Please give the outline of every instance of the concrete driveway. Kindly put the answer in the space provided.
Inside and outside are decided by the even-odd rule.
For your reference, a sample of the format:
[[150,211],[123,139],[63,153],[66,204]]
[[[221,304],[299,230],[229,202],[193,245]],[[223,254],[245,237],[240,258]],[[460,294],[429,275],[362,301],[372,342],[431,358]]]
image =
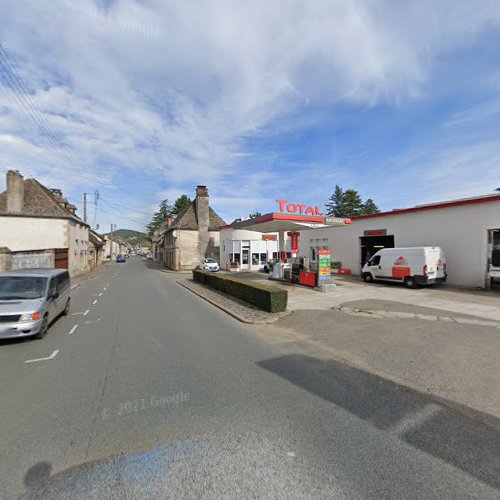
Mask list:
[[430,287],[411,290],[405,288],[399,284],[387,283],[378,283],[366,284],[357,276],[335,276],[334,281],[337,285],[337,289],[331,293],[325,294],[309,288],[293,284],[268,280],[268,275],[260,272],[223,273],[237,278],[251,280],[282,287],[288,291],[288,309],[293,311],[317,309],[326,310],[351,302],[374,299],[441,310],[445,313],[463,314],[492,321],[500,322],[500,294],[499,289],[489,291],[464,289],[448,286]]

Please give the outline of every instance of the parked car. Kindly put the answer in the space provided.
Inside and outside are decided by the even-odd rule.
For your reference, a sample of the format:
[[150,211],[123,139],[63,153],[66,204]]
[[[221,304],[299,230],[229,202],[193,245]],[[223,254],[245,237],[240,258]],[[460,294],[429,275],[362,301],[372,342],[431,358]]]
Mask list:
[[149,251],[146,255],[146,259],[151,260],[153,259],[153,254],[150,252]]
[[117,263],[121,263],[126,262],[126,258],[125,255],[119,254],[118,256],[117,254],[116,261]]
[[202,260],[202,269],[206,271],[209,271],[216,272],[220,270],[219,265],[216,260],[215,260],[211,258],[207,258]]
[[263,268],[264,272],[268,273],[272,272],[273,267],[277,260],[277,259],[272,258],[274,259],[271,259],[265,264]]
[[414,288],[420,285],[430,285],[446,281],[447,276],[446,259],[443,250],[439,247],[409,247],[405,248],[385,248],[380,250],[370,258],[368,262],[362,267],[362,277],[366,283],[378,280],[396,282],[400,282],[409,288]]
[[0,339],[13,338],[32,337],[40,339],[46,335],[50,324],[60,315],[67,315],[70,309],[71,295],[70,277],[66,269],[23,269],[21,270],[0,273]]

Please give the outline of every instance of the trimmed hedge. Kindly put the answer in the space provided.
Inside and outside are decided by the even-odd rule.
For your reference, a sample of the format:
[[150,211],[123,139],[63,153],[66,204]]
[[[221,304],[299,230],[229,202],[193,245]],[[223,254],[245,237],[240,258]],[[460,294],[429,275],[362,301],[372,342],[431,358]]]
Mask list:
[[285,311],[287,306],[288,292],[278,287],[252,283],[251,281],[238,279],[230,277],[218,275],[213,273],[199,270],[193,270],[193,279],[198,282],[204,284],[254,305],[261,309],[272,313]]

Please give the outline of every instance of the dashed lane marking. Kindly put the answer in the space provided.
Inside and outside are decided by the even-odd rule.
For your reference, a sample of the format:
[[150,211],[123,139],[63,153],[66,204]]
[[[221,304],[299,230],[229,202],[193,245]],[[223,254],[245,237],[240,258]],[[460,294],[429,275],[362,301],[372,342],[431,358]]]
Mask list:
[[34,359],[24,361],[26,362],[24,363],[31,363],[35,362],[42,361],[50,360],[55,358],[59,351],[60,350],[54,350],[52,354],[51,355],[47,357]]
[[93,305],[95,305],[98,301],[99,300],[95,299],[92,304]]
[[69,332],[69,335],[72,335],[78,327],[78,325],[74,325]]

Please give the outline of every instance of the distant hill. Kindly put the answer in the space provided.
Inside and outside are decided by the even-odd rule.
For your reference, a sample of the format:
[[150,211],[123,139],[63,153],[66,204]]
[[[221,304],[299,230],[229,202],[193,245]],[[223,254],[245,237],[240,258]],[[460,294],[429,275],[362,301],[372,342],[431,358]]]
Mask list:
[[148,240],[146,234],[138,231],[127,229],[120,229],[113,232],[113,234],[120,238],[124,241],[132,245],[136,245]]

